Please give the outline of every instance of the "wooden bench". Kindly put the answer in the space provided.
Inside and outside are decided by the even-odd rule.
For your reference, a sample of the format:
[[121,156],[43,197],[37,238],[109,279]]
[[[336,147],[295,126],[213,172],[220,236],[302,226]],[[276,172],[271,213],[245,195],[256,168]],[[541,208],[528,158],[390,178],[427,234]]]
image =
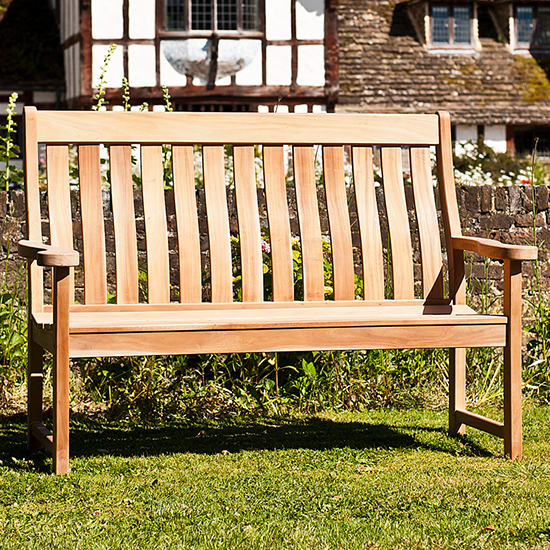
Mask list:
[[[521,392],[522,296],[521,261],[536,259],[536,247],[510,245],[462,235],[453,176],[450,115],[218,114],[193,113],[45,112],[25,108],[25,157],[28,239],[19,243],[19,253],[29,261],[28,447],[52,451],[55,473],[62,474],[69,470],[69,371],[71,358],[112,356],[354,349],[449,348],[449,431],[462,434],[466,424],[503,438],[505,453],[513,458],[522,456]],[[467,347],[504,347],[504,423],[496,422],[465,410],[465,351]],[[480,315],[466,305],[464,251],[472,251],[504,262],[504,302],[502,315]],[[242,275],[242,301],[234,302],[231,246],[223,152],[232,151]],[[108,285],[102,191],[101,159],[108,156],[115,245],[116,304],[107,303]],[[132,155],[139,155],[146,244],[147,303],[140,303],[138,255],[132,174]],[[260,145],[271,251],[273,300],[265,301],[255,153]],[[179,265],[179,280],[171,284],[167,221],[163,176],[163,148],[171,147],[176,226],[178,246],[171,263]],[[287,186],[289,155],[298,215],[303,271],[303,301],[295,300]],[[322,236],[315,169],[316,156],[322,159],[333,273],[333,297],[325,298]],[[42,424],[42,350],[53,353],[53,432]],[[69,157],[77,150],[82,244],[75,252],[71,203]],[[201,251],[193,156],[201,154],[208,231],[207,252]],[[389,254],[384,249],[375,187],[382,174]],[[46,147],[47,212],[42,212],[38,145]],[[351,159],[356,215],[350,223],[344,160]],[[409,219],[403,174],[412,181],[416,220]],[[355,296],[354,261],[359,262],[365,288],[360,300]],[[436,210],[431,159],[435,149],[441,213]],[[74,269],[83,270],[83,299],[74,300]],[[210,301],[205,301],[204,255],[208,258]],[[41,228],[49,227],[49,244],[45,244]],[[439,222],[444,226],[445,244],[442,251]],[[51,300],[43,286],[51,279]],[[44,267],[52,268],[51,278],[44,278]]]

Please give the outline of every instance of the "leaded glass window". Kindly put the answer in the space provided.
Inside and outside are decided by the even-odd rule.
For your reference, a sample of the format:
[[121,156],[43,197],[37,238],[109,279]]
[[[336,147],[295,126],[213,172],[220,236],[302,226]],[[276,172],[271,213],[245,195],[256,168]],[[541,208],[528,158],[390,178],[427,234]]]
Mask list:
[[466,45],[471,44],[472,40],[471,21],[471,6],[467,5],[434,5],[431,9],[431,42],[435,45]]
[[550,6],[543,5],[535,6],[524,5],[516,7],[515,15],[516,23],[516,39],[518,44],[532,46],[550,46]]
[[254,31],[258,29],[258,17],[257,0],[165,0],[165,30],[200,31]]

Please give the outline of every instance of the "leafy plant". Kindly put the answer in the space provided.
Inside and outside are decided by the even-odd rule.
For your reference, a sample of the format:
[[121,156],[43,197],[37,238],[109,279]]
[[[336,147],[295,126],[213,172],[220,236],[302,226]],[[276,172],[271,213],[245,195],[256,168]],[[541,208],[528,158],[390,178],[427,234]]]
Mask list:
[[4,165],[0,172],[0,187],[7,191],[12,186],[21,184],[23,180],[22,174],[20,170],[12,164],[12,161],[19,158],[20,150],[14,139],[16,132],[17,125],[14,119],[16,108],[16,102],[18,98],[18,94],[14,92],[10,95],[7,110],[7,120],[6,124],[0,127],[0,164]]
[[[5,401],[6,388],[23,379],[22,372],[27,351],[26,338],[27,329],[24,266],[20,265],[18,270],[11,270],[11,250],[12,246],[11,235],[12,228],[9,223],[5,225],[4,248],[5,253],[2,286],[0,290],[0,391],[1,402]],[[20,150],[13,140],[16,129],[14,118],[18,94],[13,92],[10,96],[7,111],[7,124],[1,127],[4,134],[0,139],[0,162],[4,165],[0,172],[0,181],[3,188],[8,191],[11,185],[22,182],[21,172],[11,162],[18,159]]]
[[105,97],[106,75],[108,66],[111,58],[114,52],[116,51],[117,45],[113,44],[109,48],[107,53],[105,56],[103,64],[100,68],[100,73],[98,85],[98,90],[96,94],[93,98],[97,103],[91,109],[95,111],[98,111],[107,104]]

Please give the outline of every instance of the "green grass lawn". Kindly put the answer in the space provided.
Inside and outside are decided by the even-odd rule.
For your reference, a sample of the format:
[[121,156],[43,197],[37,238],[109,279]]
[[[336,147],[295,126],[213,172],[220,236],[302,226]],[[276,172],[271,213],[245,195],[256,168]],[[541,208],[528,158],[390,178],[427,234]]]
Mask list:
[[141,427],[95,421],[73,420],[71,428],[71,475],[56,478],[49,473],[51,460],[44,452],[32,456],[25,451],[25,418],[20,415],[1,419],[0,461],[0,548],[285,548],[313,549],[336,548],[550,548],[550,407],[525,407],[525,459],[518,463],[503,458],[501,441],[471,429],[465,438],[454,439],[447,436],[445,411],[389,410],[331,414],[283,419],[237,420],[220,424]]

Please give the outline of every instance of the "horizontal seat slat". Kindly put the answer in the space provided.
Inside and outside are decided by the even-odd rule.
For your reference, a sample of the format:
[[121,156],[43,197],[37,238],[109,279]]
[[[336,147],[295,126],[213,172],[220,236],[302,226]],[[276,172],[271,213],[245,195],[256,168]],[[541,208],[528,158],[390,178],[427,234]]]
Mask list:
[[229,141],[233,144],[255,144],[276,145],[292,143],[298,145],[316,144],[327,145],[351,144],[406,145],[435,145],[439,143],[439,125],[437,115],[354,114],[352,125],[349,116],[334,114],[184,113],[136,112],[86,112],[38,111],[37,115],[38,123],[37,140],[44,143],[67,143],[154,144],[171,143],[175,145],[210,144],[220,144]]
[[[418,306],[405,306],[390,308],[379,308],[367,306],[352,308],[344,306],[324,309],[321,316],[316,308],[270,308],[268,316],[263,309],[204,309],[160,311],[151,310],[142,312],[138,315],[134,312],[112,312],[107,315],[103,312],[94,312],[70,313],[69,327],[70,333],[103,332],[140,332],[174,330],[179,331],[212,330],[239,330],[243,329],[336,327],[369,326],[437,326],[506,324],[506,317],[497,315],[479,315],[471,312],[469,308],[442,306],[433,306],[429,308]],[[52,317],[44,312],[35,319],[43,326],[52,322]]]

